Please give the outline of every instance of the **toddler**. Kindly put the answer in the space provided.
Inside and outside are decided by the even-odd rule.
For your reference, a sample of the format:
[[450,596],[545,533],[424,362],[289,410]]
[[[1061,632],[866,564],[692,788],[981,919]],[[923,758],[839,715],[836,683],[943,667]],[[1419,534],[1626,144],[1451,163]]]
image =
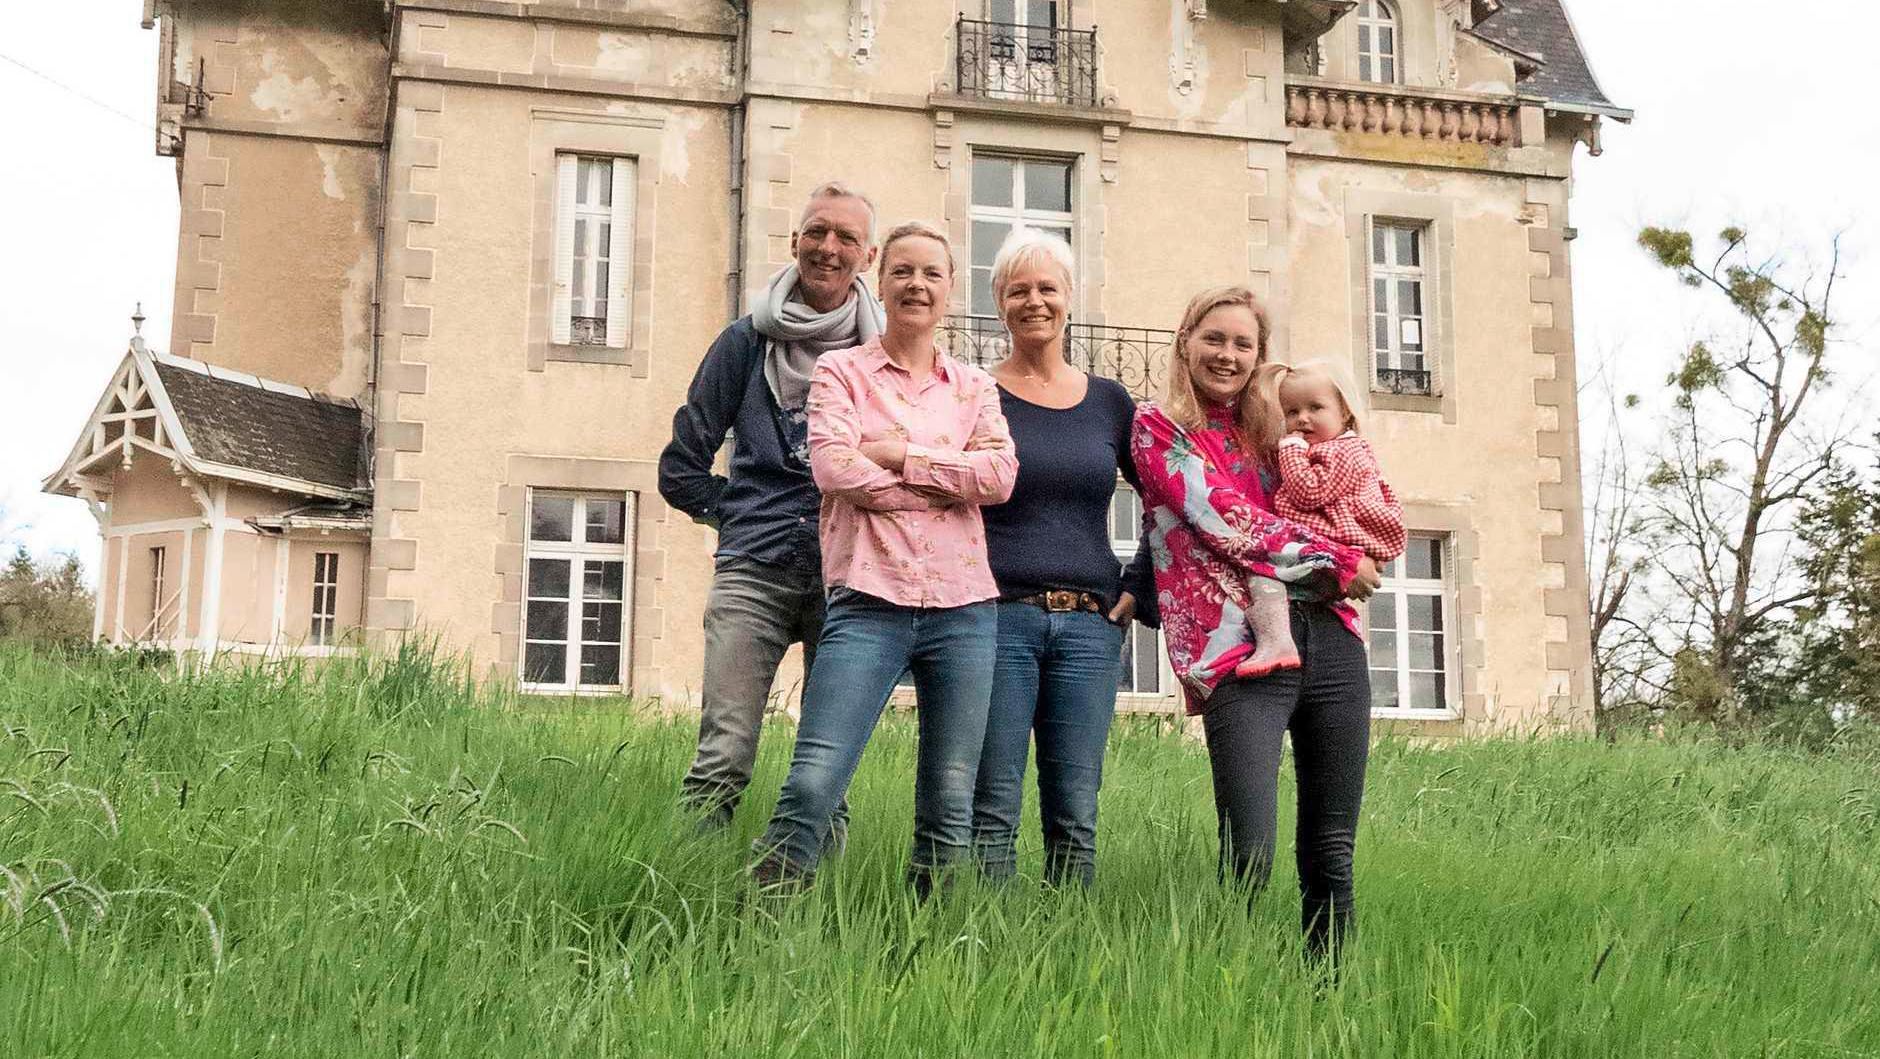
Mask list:
[[[1342,366],[1326,360],[1310,360],[1296,365],[1268,364],[1260,368],[1255,386],[1266,412],[1265,444],[1271,444],[1271,459],[1281,481],[1273,499],[1276,513],[1350,547],[1358,547],[1380,565],[1400,555],[1407,544],[1401,506],[1390,486],[1381,479],[1375,452],[1360,435],[1354,399],[1356,392]],[[1273,579],[1255,576],[1248,580],[1253,603],[1250,620],[1255,652],[1235,668],[1238,676],[1257,676],[1302,664],[1291,634],[1286,587]]]

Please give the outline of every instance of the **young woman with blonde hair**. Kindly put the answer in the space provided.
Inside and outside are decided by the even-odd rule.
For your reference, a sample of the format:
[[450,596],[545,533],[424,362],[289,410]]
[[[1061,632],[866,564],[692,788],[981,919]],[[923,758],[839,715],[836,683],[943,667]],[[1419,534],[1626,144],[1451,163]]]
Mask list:
[[[1276,838],[1277,776],[1283,737],[1291,732],[1299,799],[1297,853],[1302,899],[1302,928],[1313,955],[1336,954],[1352,921],[1351,865],[1369,743],[1369,670],[1350,600],[1368,599],[1380,580],[1370,557],[1272,512],[1272,475],[1258,440],[1267,420],[1254,384],[1256,369],[1267,359],[1269,326],[1264,308],[1251,290],[1223,286],[1198,293],[1183,315],[1169,369],[1165,403],[1138,406],[1131,447],[1140,478],[1163,628],[1172,665],[1184,686],[1188,711],[1203,718],[1220,830],[1222,873],[1262,887],[1268,878]],[[1248,622],[1250,576],[1271,578],[1289,587],[1291,629],[1303,665],[1252,678],[1235,676],[1234,668],[1254,650]]]

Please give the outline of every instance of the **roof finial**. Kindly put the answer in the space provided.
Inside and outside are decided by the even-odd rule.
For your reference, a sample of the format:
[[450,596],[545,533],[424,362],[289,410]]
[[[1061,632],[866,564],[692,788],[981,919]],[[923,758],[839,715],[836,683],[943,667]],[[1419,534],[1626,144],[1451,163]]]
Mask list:
[[141,300],[136,303],[131,319],[135,331],[130,345],[135,349],[140,350],[145,349],[145,344],[141,334],[141,329],[146,319],[141,310]]

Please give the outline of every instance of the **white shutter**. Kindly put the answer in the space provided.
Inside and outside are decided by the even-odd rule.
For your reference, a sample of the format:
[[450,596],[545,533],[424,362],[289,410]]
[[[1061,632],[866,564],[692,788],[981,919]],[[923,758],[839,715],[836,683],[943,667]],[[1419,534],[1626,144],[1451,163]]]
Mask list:
[[558,154],[556,158],[556,200],[554,204],[554,255],[550,313],[551,341],[556,344],[568,344],[571,340],[571,293],[573,274],[577,156],[570,154]]
[[631,286],[634,208],[632,200],[636,162],[626,158],[615,158],[612,165],[610,241],[607,253],[609,264],[609,285],[605,292],[607,311],[605,345],[612,348],[626,348],[631,328],[629,305]]

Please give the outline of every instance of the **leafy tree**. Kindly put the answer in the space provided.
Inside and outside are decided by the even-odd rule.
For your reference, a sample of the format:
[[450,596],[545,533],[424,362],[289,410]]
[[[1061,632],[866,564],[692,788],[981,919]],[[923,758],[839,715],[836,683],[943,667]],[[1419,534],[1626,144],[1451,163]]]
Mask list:
[[1654,592],[1649,604],[1634,587],[1635,627],[1647,628],[1664,675],[1668,703],[1703,719],[1725,722],[1745,719],[1743,686],[1756,659],[1769,650],[1776,628],[1792,614],[1819,606],[1822,583],[1787,554],[1798,516],[1831,476],[1846,435],[1816,430],[1821,395],[1829,386],[1839,239],[1832,241],[1826,273],[1813,273],[1783,253],[1760,254],[1741,227],[1719,232],[1717,252],[1701,257],[1689,231],[1649,226],[1640,233],[1639,244],[1683,283],[1722,302],[1733,318],[1717,335],[1692,344],[1666,380],[1674,399],[1659,443],[1644,476],[1635,527],[1646,548]]
[[21,639],[45,645],[79,645],[91,639],[94,599],[81,580],[82,569],[76,556],[68,553],[46,563],[36,563],[24,547],[18,545],[0,575],[0,639]]

